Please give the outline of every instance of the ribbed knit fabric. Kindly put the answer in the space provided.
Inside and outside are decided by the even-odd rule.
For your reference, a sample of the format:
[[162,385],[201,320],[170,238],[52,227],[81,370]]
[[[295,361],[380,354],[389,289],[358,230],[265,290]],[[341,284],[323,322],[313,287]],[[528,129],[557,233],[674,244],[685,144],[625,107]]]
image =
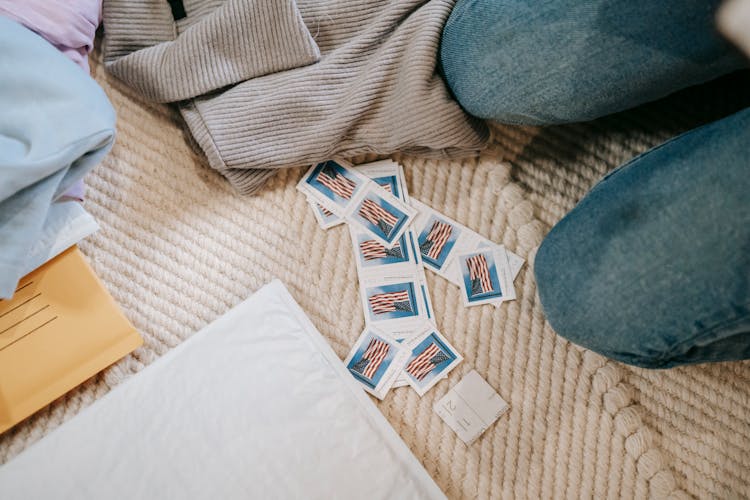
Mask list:
[[398,151],[429,157],[462,156],[475,153],[485,145],[490,135],[485,124],[466,115],[451,97],[436,71],[436,56],[442,29],[454,1],[316,0],[185,0],[186,17],[175,22],[166,0],[104,0],[105,60],[108,69],[149,101],[176,102],[192,134],[205,153],[211,166],[223,173],[242,194],[251,194],[261,187],[274,169],[312,164],[335,155],[352,156],[364,153],[389,154]]

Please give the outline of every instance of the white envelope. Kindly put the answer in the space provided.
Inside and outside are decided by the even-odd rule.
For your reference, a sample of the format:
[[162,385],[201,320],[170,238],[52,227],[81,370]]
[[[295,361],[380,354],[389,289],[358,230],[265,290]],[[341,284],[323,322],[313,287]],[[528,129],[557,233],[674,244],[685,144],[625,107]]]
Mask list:
[[135,499],[362,498],[446,498],[351,375],[279,281],[273,282],[115,389],[0,469],[0,499],[13,500],[36,498],[97,499]]

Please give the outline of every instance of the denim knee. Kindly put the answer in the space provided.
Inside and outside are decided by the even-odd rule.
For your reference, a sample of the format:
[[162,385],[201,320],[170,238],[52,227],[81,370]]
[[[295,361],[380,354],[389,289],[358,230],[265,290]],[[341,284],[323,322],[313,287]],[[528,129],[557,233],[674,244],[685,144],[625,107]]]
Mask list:
[[573,210],[551,230],[536,253],[535,270],[539,294],[548,322],[557,333],[584,347],[626,363],[651,368],[665,368],[682,364],[750,359],[750,204],[746,195],[750,190],[750,156],[746,155],[750,137],[750,108],[717,122],[701,127],[643,154],[609,175],[590,191]]
[[713,17],[720,0],[633,0],[626,2],[563,0],[552,2],[534,2],[518,0],[459,0],[449,18],[443,32],[440,51],[441,69],[448,85],[459,103],[472,115],[505,123],[538,125],[588,120],[653,100],[685,87],[712,79],[746,65],[746,60],[715,32]]
[[[547,236],[538,250],[534,265],[534,270],[539,295],[547,321],[556,333],[577,345],[624,363],[646,368],[660,368],[665,366],[664,358],[669,351],[669,346],[663,343],[659,346],[659,339],[647,331],[641,331],[637,328],[620,328],[630,322],[625,314],[621,314],[617,307],[618,300],[616,292],[587,279],[592,274],[585,261],[570,257],[571,245],[570,235],[556,231]],[[564,268],[568,269],[566,273],[559,272]]]

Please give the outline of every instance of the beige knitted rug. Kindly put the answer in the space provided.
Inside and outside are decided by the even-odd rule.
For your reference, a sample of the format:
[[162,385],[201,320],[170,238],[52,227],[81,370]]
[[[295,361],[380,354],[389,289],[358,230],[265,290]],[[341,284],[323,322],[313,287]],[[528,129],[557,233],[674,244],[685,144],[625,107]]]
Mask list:
[[[725,104],[748,80],[725,82],[712,101],[711,90],[698,90],[628,113],[582,125],[544,129],[498,127],[493,148],[478,159],[440,162],[401,157],[412,195],[528,259],[516,282],[518,300],[500,307],[463,308],[458,289],[428,272],[438,326],[466,359],[449,377],[420,399],[410,388],[396,389],[378,406],[449,498],[543,498],[750,497],[750,363],[731,363],[655,372],[632,369],[583,350],[556,336],[545,322],[531,269],[535,252],[548,228],[568,210],[605,171],[678,131],[728,112],[736,103]],[[257,198],[239,198],[222,178],[204,166],[172,109],[140,102],[94,63],[93,70],[118,112],[118,139],[112,154],[88,178],[88,208],[103,228],[81,245],[94,268],[146,341],[142,348],[0,437],[0,463],[8,460],[275,277],[283,281],[340,357],[344,357],[364,325],[348,233],[343,229],[320,230],[302,195],[293,189],[302,171],[282,171]],[[510,403],[510,410],[472,446],[466,447],[432,411],[432,404],[473,367]],[[695,108],[694,102],[708,102],[706,110]]]

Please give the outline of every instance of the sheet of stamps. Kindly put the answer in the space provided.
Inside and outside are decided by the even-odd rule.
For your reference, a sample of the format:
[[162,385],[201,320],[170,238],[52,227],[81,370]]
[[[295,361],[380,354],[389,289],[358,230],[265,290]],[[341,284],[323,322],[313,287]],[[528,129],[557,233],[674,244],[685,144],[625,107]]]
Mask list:
[[[389,248],[372,238],[369,233],[350,226],[350,233],[360,282],[380,282],[386,279],[389,283],[413,281],[418,313],[417,319],[406,321],[390,321],[380,324],[379,328],[400,341],[409,341],[419,335],[430,325],[434,327],[433,308],[427,283],[416,243],[416,235],[411,228],[407,229],[396,244]],[[355,168],[358,172],[371,176],[372,180],[388,191],[398,196],[401,201],[409,201],[408,191],[404,181],[403,169],[399,164],[390,160],[384,160],[363,165]],[[408,385],[405,378],[395,385]],[[369,310],[365,309],[366,316]]]
[[402,370],[410,352],[407,348],[385,333],[371,327],[366,327],[356,342],[344,362],[348,370],[367,392],[382,400],[388,391],[392,387]]
[[[500,272],[510,274],[503,279],[509,278],[509,284],[504,287],[504,301],[516,296],[512,283],[525,262],[521,257],[509,251],[502,246],[484,238],[477,233],[422,203],[417,200],[412,199],[412,203],[418,211],[412,230],[418,234],[418,247],[425,267],[458,286],[462,286],[463,279],[461,265],[458,256],[473,251],[490,247],[495,252],[502,255],[498,257]],[[494,303],[499,306],[499,301]]]
[[343,224],[348,225],[359,281],[360,295],[366,326],[345,361],[348,371],[368,392],[381,400],[393,387],[410,386],[421,396],[449,374],[464,358],[437,329],[432,302],[424,270],[428,269],[461,287],[464,304],[470,306],[490,303],[497,306],[516,297],[512,282],[524,264],[522,258],[409,196],[402,165],[390,159],[355,166],[343,160],[333,159],[311,167],[296,186],[306,196],[318,223],[324,229]]
[[438,382],[447,376],[449,372],[459,364],[463,358],[449,342],[435,328],[431,328],[409,343],[411,352],[404,368],[405,377],[408,383],[421,397]]

